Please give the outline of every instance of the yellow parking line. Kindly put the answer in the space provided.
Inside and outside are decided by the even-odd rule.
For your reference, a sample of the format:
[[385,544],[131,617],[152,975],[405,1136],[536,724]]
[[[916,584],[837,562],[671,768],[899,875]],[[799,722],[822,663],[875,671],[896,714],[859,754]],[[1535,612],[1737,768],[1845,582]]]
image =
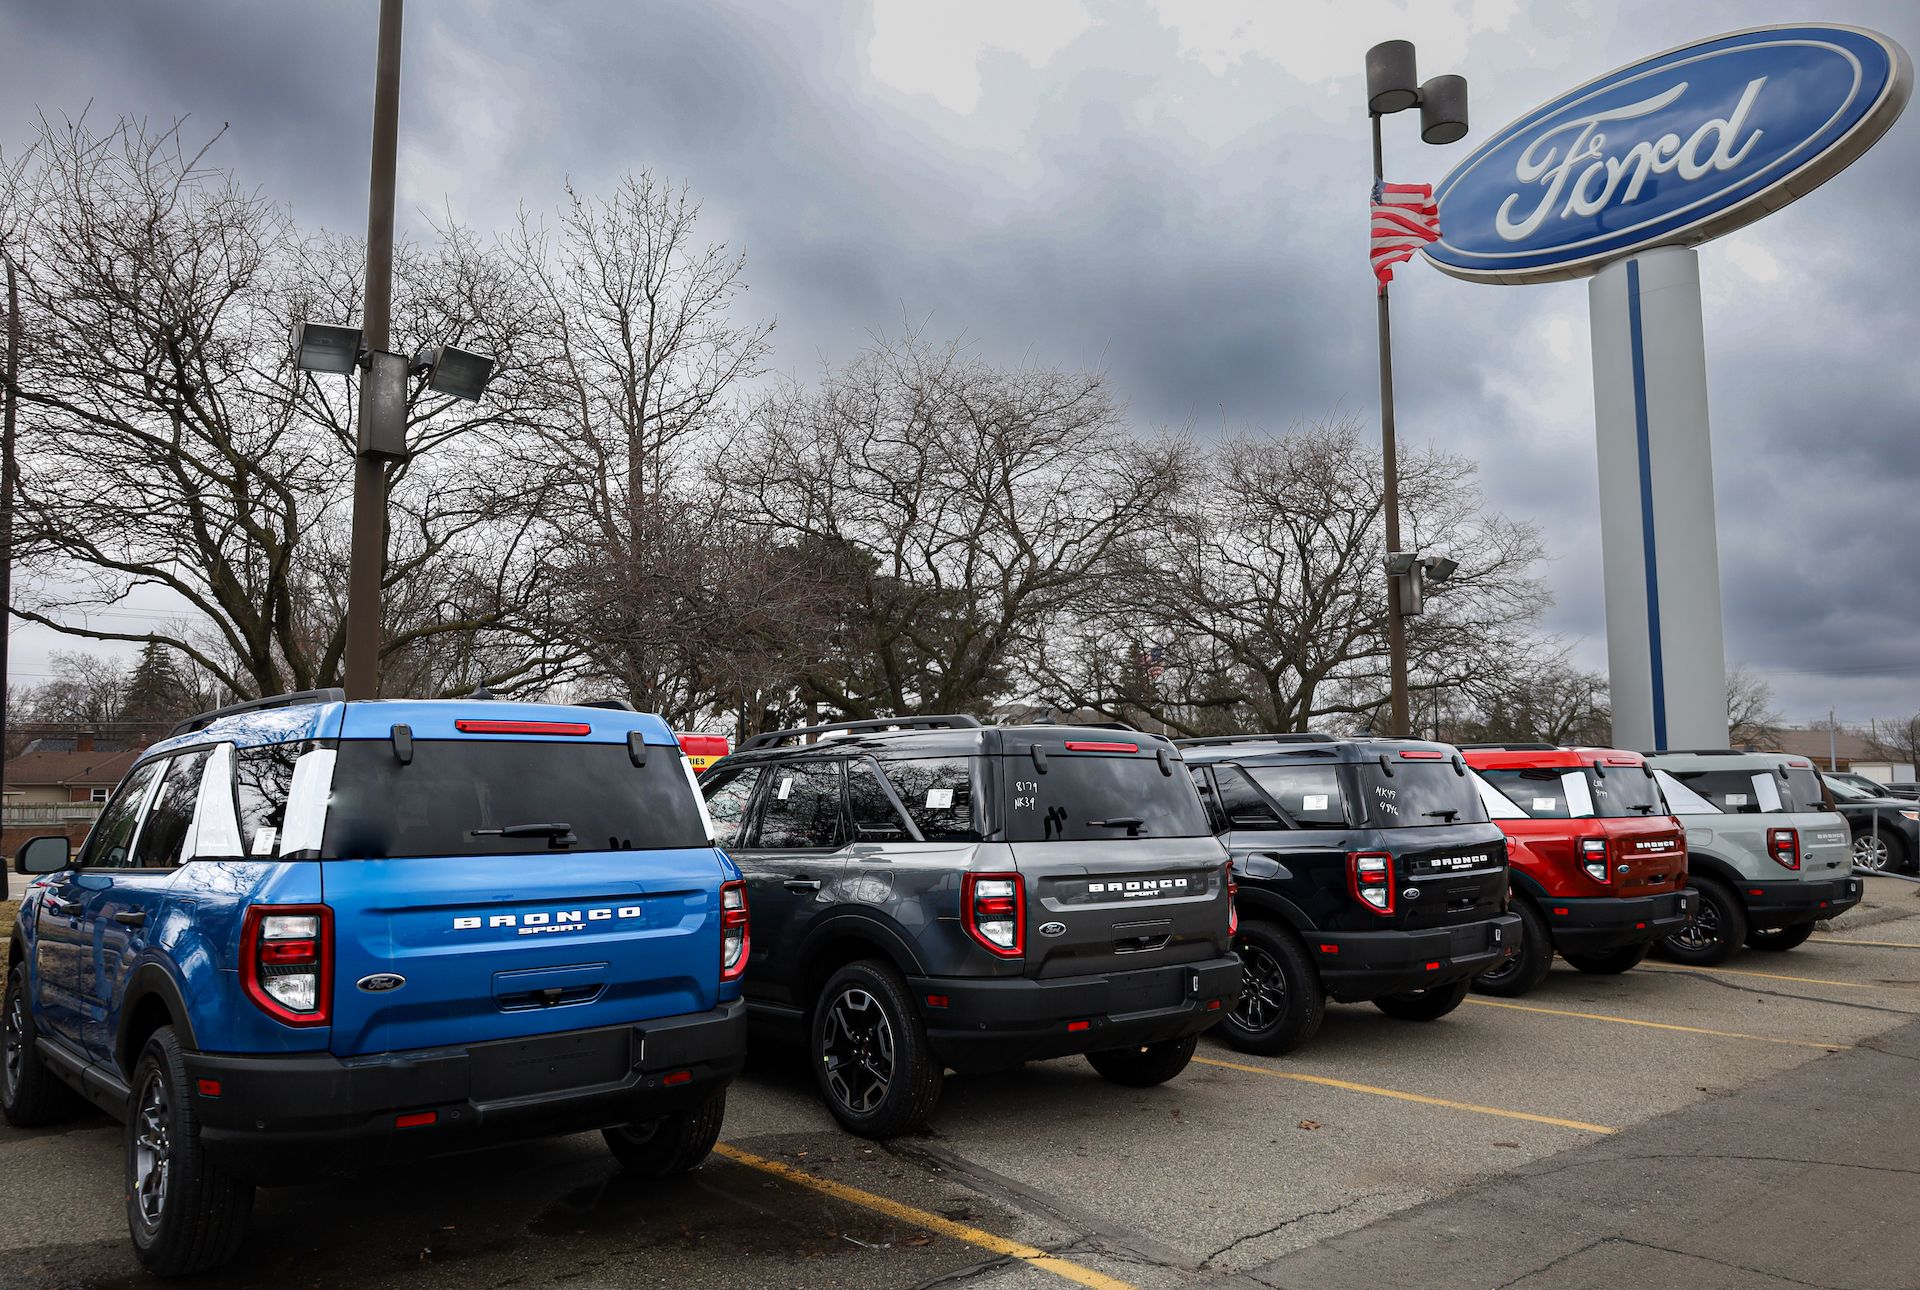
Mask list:
[[1137,1290],[1133,1285],[1028,1245],[829,1179],[819,1177],[778,1161],[763,1158],[723,1142],[713,1149],[721,1157],[907,1223],[932,1231],[1001,1256],[1017,1259],[1090,1290]]
[[1659,1022],[1578,1011],[1558,1009],[1475,998],[1465,1001],[1475,1005],[1502,1008],[1546,1015],[1583,1019],[1708,1036],[1832,1050],[1848,1049],[1851,1045],[1846,1044],[1767,1036]]
[[1734,969],[1716,966],[1660,966],[1643,964],[1635,970],[1685,974],[1699,972],[1738,975],[1799,983],[1817,984],[1844,988],[1885,990],[1914,990],[1920,986],[1898,983],[1865,983],[1764,972],[1747,969]]
[[1200,1057],[1194,1057],[1196,1063],[1232,1070],[1329,1087],[1399,1100],[1601,1134],[1614,1134],[1616,1128],[1579,1121],[1456,1101],[1325,1077]]
[[1812,942],[1829,944],[1887,948],[1920,949],[1920,943],[1891,942],[1868,940],[1854,940],[1837,937],[1825,937],[1817,936],[1809,938]]

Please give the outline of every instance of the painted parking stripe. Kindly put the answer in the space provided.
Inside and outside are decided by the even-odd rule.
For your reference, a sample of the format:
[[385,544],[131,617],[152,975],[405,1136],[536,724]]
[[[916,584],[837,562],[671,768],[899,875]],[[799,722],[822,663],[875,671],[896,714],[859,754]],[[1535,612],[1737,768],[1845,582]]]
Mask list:
[[1836,1051],[1851,1048],[1849,1044],[1759,1035],[1585,1012],[1474,998],[1464,1001],[1474,1005],[1501,1008],[1545,1015],[1581,1019],[1700,1035]]
[[1899,948],[1920,950],[1920,943],[1892,942],[1869,940],[1855,940],[1829,936],[1825,937],[1817,936],[1809,939],[1815,943],[1882,948]]
[[811,1174],[778,1161],[761,1157],[723,1142],[713,1147],[716,1155],[838,1199],[951,1238],[1001,1256],[1016,1259],[1090,1290],[1138,1290],[1131,1284],[1024,1243],[1012,1240],[879,1195]]
[[1748,969],[1734,969],[1716,966],[1671,966],[1642,964],[1635,970],[1675,974],[1728,974],[1799,983],[1815,984],[1851,989],[1912,991],[1920,988],[1920,984],[1891,983],[1881,982],[1865,983],[1764,972]]
[[1529,1122],[1599,1134],[1614,1134],[1615,1128],[1586,1122],[1451,1100],[1328,1077],[1274,1069],[1196,1056],[1193,1062],[1219,1068],[1341,1089],[1346,1091],[1509,1119]]

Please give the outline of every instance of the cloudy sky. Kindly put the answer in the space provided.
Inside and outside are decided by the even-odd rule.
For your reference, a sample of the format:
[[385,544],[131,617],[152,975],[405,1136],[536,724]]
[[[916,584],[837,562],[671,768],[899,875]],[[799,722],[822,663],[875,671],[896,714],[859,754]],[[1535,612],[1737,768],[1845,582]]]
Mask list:
[[[1373,310],[1362,232],[1369,168],[1361,70],[1367,46],[1397,36],[1417,42],[1422,75],[1457,70],[1472,83],[1474,133],[1451,148],[1420,145],[1412,117],[1389,119],[1389,178],[1436,181],[1492,129],[1572,85],[1661,49],[1737,27],[1818,18],[1874,27],[1920,50],[1920,4],[1868,0],[1672,2],[1251,0],[726,0],[475,3],[414,0],[406,29],[400,186],[403,223],[443,210],[482,227],[504,223],[517,204],[550,205],[567,177],[591,191],[626,169],[651,168],[692,185],[712,231],[747,252],[750,310],[775,320],[778,365],[803,376],[907,320],[968,339],[989,358],[1105,369],[1142,425],[1281,427],[1306,417],[1377,414]],[[1920,710],[1920,382],[1915,199],[1920,196],[1920,111],[1847,172],[1790,209],[1705,247],[1702,256],[1728,659],[1762,673],[1790,719],[1881,717]],[[216,156],[311,225],[364,227],[375,4],[370,0],[299,4],[0,0],[0,146],[25,139],[36,112],[189,116],[190,130],[232,125]],[[1401,271],[1394,297],[1402,438],[1476,456],[1494,505],[1546,527],[1556,601],[1548,625],[1576,641],[1584,664],[1605,667],[1586,290],[1582,283],[1510,288],[1461,283],[1418,265]],[[16,629],[15,679],[39,680],[52,640]]]

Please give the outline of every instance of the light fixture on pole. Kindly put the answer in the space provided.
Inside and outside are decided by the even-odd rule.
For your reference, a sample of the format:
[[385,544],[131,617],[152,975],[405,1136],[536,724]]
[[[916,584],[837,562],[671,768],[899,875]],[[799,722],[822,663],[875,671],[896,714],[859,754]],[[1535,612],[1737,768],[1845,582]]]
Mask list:
[[293,331],[293,347],[296,364],[301,370],[323,373],[346,374],[360,364],[362,356],[362,331],[357,328],[305,322],[296,322]]
[[431,345],[421,350],[414,363],[415,372],[424,372],[427,385],[432,391],[475,402],[481,398],[494,370],[495,361],[492,357],[466,351],[450,345]]
[[[1366,55],[1368,108],[1372,135],[1373,174],[1376,187],[1383,182],[1381,117],[1416,107],[1421,109],[1423,141],[1434,145],[1455,142],[1468,132],[1466,79],[1455,74],[1436,77],[1423,84],[1417,78],[1415,49],[1411,42],[1396,40],[1375,45]],[[1411,564],[1396,574],[1392,563],[1403,556],[1414,561],[1418,555],[1400,552],[1400,526],[1388,292],[1383,279],[1377,295],[1383,459],[1383,504],[1389,565],[1387,611],[1389,670],[1389,735],[1402,736],[1409,734],[1408,669],[1405,615],[1420,612],[1403,604],[1403,593],[1419,594]]]

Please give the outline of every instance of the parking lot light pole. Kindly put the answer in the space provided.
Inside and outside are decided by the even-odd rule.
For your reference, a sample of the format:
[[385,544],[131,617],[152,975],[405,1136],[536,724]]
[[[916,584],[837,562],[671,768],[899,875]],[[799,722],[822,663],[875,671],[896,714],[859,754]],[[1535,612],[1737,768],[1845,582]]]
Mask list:
[[[1415,50],[1410,41],[1386,41],[1370,49],[1366,55],[1368,103],[1372,140],[1373,175],[1376,185],[1384,181],[1381,117],[1415,107],[1421,108],[1423,141],[1434,144],[1454,143],[1466,133],[1467,86],[1462,76],[1440,76],[1422,84],[1417,80]],[[1385,542],[1390,564],[1401,554],[1397,459],[1388,290],[1383,282],[1377,294]],[[1401,590],[1407,575],[1390,570],[1387,575],[1387,615],[1390,690],[1389,717],[1391,736],[1406,737],[1410,732],[1407,637]]]
[[361,382],[345,636],[344,687],[349,698],[372,698],[378,694],[382,629],[382,589],[387,523],[386,465],[393,453],[378,449],[404,443],[407,363],[386,351],[389,344],[402,18],[402,0],[381,0],[374,107],[363,325],[363,341],[372,358]]

